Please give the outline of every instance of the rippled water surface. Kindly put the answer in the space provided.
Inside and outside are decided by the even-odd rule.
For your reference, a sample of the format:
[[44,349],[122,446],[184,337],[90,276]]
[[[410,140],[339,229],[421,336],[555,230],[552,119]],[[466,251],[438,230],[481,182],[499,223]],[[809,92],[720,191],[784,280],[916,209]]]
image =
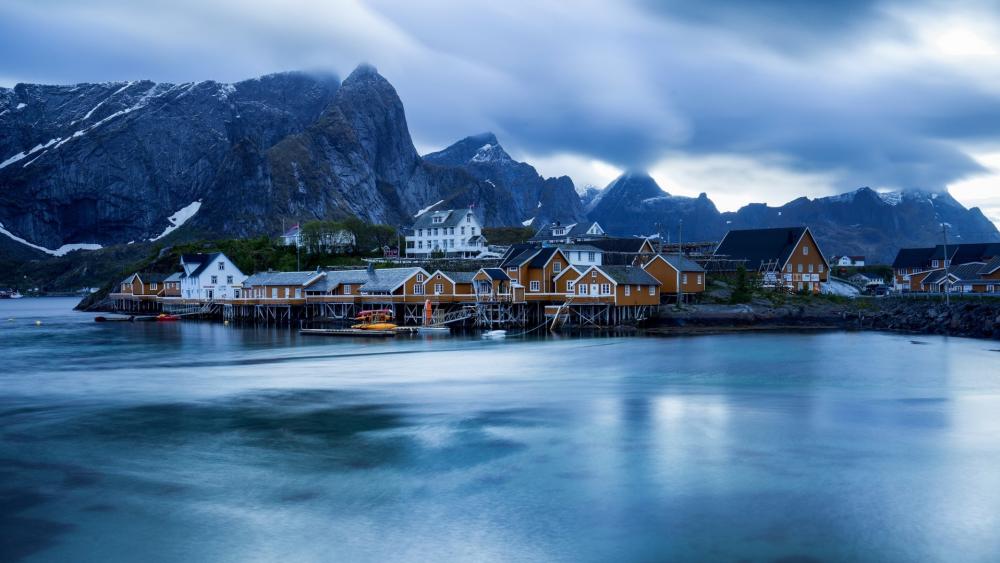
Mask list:
[[0,561],[599,561],[703,560],[724,561],[1000,561],[1000,344],[985,341],[865,333],[751,334],[681,338],[601,337],[484,341],[471,338],[407,338],[361,341],[302,337],[287,330],[238,328],[206,323],[95,323],[64,299],[0,300]]

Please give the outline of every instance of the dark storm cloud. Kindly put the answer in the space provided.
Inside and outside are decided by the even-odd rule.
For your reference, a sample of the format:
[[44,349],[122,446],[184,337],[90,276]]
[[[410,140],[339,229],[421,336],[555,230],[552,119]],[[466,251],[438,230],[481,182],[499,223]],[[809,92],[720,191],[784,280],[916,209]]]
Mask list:
[[789,169],[832,177],[839,187],[871,186],[938,188],[982,169],[965,151],[971,143],[995,143],[1000,124],[1000,71],[996,71],[997,13],[988,3],[962,2],[859,0],[832,2],[753,0],[740,2],[704,1],[520,0],[498,3],[433,0],[423,2],[290,0],[286,2],[163,0],[93,0],[87,4],[58,0],[44,3],[13,0],[0,5],[0,81],[70,82],[148,78],[175,82],[210,78],[232,81],[268,72],[293,69],[330,69],[346,75],[359,61],[372,62],[396,87],[404,101],[414,138],[424,147],[442,146],[471,133],[494,129],[508,149],[540,156],[568,153],[630,167],[646,167],[668,155],[725,155],[780,162]]

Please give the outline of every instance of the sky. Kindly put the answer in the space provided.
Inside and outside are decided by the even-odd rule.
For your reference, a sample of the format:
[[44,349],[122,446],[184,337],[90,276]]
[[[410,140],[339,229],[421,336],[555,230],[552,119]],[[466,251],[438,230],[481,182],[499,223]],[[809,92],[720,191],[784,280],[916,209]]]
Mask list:
[[533,164],[546,176],[570,175],[576,184],[604,186],[625,170],[647,170],[670,194],[708,194],[723,211],[752,202],[783,203],[799,196],[824,196],[858,188],[948,190],[963,203],[978,206],[1000,224],[1000,7],[996,2],[847,0],[826,3],[801,0],[688,1],[684,0],[506,0],[502,2],[351,0],[46,0],[6,0],[0,4],[0,86],[21,82],[66,83],[146,79],[174,82],[209,79],[235,81],[283,70],[322,70],[345,76],[359,63],[371,63],[395,86],[405,105],[411,133],[421,153],[439,149],[467,135],[493,130],[510,154]]

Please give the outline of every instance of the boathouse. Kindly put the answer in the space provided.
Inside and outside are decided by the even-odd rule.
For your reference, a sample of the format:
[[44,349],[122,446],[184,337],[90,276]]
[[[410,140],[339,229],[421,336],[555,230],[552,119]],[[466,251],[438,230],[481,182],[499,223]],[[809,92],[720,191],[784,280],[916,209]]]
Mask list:
[[828,280],[830,266],[808,227],[800,226],[787,228],[732,230],[723,238],[715,252],[715,258],[744,262],[748,271],[760,274],[764,287],[775,287],[795,291],[819,292],[822,284]]
[[679,295],[683,296],[703,293],[706,287],[705,270],[697,263],[683,256],[657,254],[641,267],[660,282],[660,293],[663,298],[675,298]]

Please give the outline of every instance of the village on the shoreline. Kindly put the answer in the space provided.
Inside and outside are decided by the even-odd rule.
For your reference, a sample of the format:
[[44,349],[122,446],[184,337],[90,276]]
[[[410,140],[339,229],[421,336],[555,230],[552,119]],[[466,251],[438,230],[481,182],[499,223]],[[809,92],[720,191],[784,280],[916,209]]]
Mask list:
[[[533,325],[540,322],[585,327],[635,324],[655,316],[660,305],[697,302],[713,278],[773,291],[807,295],[823,293],[837,267],[864,266],[864,256],[827,257],[809,227],[731,230],[719,243],[666,243],[658,237],[612,237],[596,222],[544,225],[528,241],[503,247],[489,246],[477,217],[470,208],[422,212],[405,237],[405,256],[374,260],[359,269],[320,268],[310,271],[269,271],[245,273],[223,252],[183,254],[175,274],[135,272],[123,279],[104,300],[104,308],[122,313],[193,316],[262,324],[282,324],[350,320],[371,311],[384,311],[402,326],[431,325],[441,327],[472,326],[494,328]],[[851,282],[876,295],[976,294],[1000,296],[1000,243],[963,244],[901,249],[892,266],[892,280],[856,276]],[[329,233],[323,242],[330,247],[346,247],[351,245],[350,233]],[[282,236],[283,244],[305,247],[301,231],[296,225]]]

